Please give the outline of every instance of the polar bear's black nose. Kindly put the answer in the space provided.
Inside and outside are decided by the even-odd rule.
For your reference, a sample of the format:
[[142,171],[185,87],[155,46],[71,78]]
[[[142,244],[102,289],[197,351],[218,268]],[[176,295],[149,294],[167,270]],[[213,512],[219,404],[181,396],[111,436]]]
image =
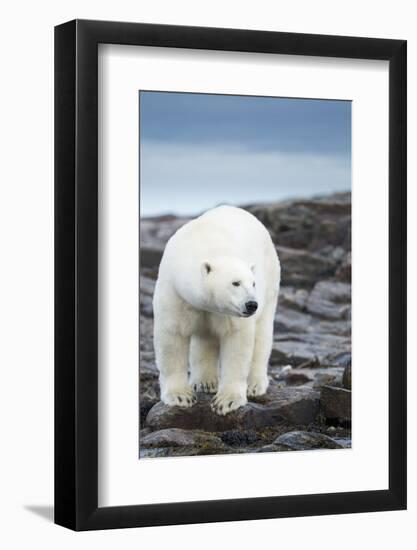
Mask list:
[[245,303],[246,310],[248,314],[252,314],[256,312],[258,305],[256,301],[249,301]]

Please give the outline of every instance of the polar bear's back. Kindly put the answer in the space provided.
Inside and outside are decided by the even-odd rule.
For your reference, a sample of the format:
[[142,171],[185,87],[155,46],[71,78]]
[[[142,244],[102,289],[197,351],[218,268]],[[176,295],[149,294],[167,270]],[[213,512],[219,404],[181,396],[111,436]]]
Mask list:
[[260,247],[271,242],[269,234],[264,226],[250,213],[240,208],[229,206],[220,206],[208,211],[185,225],[171,239],[178,244],[183,243],[198,256],[201,254],[206,257],[231,254],[241,256],[246,259],[247,255],[251,256],[255,251],[253,247]]
[[[182,226],[168,241],[161,266],[163,271],[165,264],[171,264],[170,272],[174,266],[183,270],[189,267],[192,271],[197,265],[199,269],[201,261],[220,256],[236,256],[250,263],[272,268],[278,263],[276,252],[270,236],[263,224],[254,216],[243,209],[231,206],[220,206],[208,211],[199,217]],[[272,265],[267,266],[265,262]]]

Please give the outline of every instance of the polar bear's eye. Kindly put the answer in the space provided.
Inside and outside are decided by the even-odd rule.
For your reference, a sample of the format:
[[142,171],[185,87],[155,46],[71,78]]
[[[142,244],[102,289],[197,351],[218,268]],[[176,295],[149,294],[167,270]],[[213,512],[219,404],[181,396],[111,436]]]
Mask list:
[[235,285],[236,287],[240,286],[240,282],[239,281],[235,281],[232,283],[234,287]]
[[254,281],[253,283],[253,287],[255,287],[256,286]]

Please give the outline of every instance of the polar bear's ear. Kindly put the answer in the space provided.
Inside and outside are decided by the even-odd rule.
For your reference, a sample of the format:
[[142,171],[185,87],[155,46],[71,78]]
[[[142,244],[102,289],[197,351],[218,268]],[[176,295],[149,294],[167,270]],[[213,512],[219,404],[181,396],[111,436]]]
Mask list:
[[212,266],[208,261],[204,261],[202,264],[201,269],[203,275],[208,275],[212,270]]
[[253,262],[250,266],[250,268],[253,274],[255,271],[255,265]]

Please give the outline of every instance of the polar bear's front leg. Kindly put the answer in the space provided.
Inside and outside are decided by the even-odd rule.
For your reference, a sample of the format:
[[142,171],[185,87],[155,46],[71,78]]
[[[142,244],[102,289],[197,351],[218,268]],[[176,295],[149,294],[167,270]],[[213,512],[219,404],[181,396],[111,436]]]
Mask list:
[[247,403],[247,380],[253,352],[254,342],[254,327],[253,323],[249,322],[245,326],[225,336],[221,339],[220,350],[220,378],[218,391],[211,404],[212,410],[221,415],[225,415],[234,410],[239,408]]
[[211,393],[216,393],[218,386],[218,374],[219,348],[218,339],[207,336],[194,335],[191,337],[190,352],[190,382],[191,386],[195,391]]
[[160,374],[159,378],[161,393],[161,400],[168,405],[184,407],[191,407],[196,401],[196,396],[188,382],[188,363],[190,339],[179,334],[167,332],[159,333],[155,331],[154,343],[156,355],[156,361]]
[[257,321],[255,331],[255,342],[253,356],[248,378],[248,396],[260,396],[266,393],[269,383],[268,374],[267,374],[269,359],[271,353],[273,340],[273,327],[276,305],[276,300],[272,300],[265,309],[261,316]]

